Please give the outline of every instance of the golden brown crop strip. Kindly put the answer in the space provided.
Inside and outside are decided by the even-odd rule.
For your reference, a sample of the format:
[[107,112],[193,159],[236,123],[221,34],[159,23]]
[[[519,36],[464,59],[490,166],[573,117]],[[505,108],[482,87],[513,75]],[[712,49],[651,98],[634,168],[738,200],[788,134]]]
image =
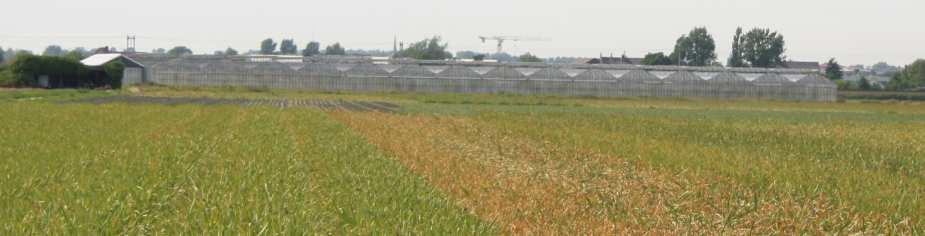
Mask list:
[[[622,158],[604,155],[585,149],[560,146],[544,140],[533,140],[515,132],[487,124],[478,119],[434,116],[408,116],[373,113],[350,113],[334,112],[333,116],[360,132],[371,142],[391,153],[400,161],[457,200],[460,204],[486,220],[495,222],[512,234],[605,234],[635,232],[656,232],[670,234],[687,232],[714,233],[785,233],[841,231],[861,232],[870,227],[864,225],[876,221],[876,216],[860,215],[830,203],[825,196],[801,200],[783,197],[775,201],[754,201],[756,192],[727,179],[719,178],[706,179],[693,173],[661,171]],[[712,152],[709,148],[674,143],[672,147],[697,152]],[[666,145],[666,140],[658,140],[639,148],[652,150]]]

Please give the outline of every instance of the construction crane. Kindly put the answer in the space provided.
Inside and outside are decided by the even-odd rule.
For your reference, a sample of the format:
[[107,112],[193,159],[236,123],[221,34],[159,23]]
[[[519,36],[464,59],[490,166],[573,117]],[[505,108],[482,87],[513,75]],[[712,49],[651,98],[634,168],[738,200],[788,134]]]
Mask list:
[[479,39],[481,39],[482,43],[486,43],[487,40],[493,40],[497,42],[497,53],[499,54],[503,52],[503,43],[506,41],[548,41],[550,40],[542,38],[534,37],[529,37],[509,36],[479,36]]

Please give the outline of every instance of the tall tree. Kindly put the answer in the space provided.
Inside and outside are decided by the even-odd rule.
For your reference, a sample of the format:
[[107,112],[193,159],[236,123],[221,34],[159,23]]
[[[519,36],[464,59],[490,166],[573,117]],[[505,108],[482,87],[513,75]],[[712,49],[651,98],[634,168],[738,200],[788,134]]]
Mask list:
[[671,57],[675,62],[680,62],[681,64],[693,66],[708,66],[713,64],[717,57],[715,51],[715,42],[711,35],[708,32],[706,28],[699,27],[693,29],[686,35],[682,35],[677,41]]
[[663,53],[661,52],[657,52],[659,53],[650,53],[646,54],[644,58],[641,62],[644,65],[670,65],[674,64],[671,59]]
[[743,31],[741,27],[738,27],[734,36],[733,40],[731,53],[729,58],[727,62],[727,67],[746,67],[747,65],[744,60],[744,56],[742,50],[741,44],[743,39]]
[[280,46],[280,53],[286,55],[294,55],[298,54],[298,49],[296,44],[293,39],[285,39],[281,41]]
[[308,57],[309,57],[320,54],[320,43],[315,41],[311,41],[313,42],[308,43],[305,48],[302,52],[303,56]]
[[47,46],[42,55],[47,56],[63,56],[68,52],[65,50],[61,47],[57,45],[51,45]]
[[520,62],[529,62],[533,63],[538,62],[543,62],[543,60],[535,55],[532,54],[528,52],[522,55],[518,58]]
[[836,58],[832,58],[827,62],[827,66],[825,72],[826,77],[830,79],[831,80],[840,80],[843,78],[843,74],[841,65],[834,59]]
[[0,48],[0,63],[3,63],[5,60],[5,52],[1,46]]
[[740,40],[738,49],[751,67],[756,67],[769,68],[785,66],[786,57],[784,56],[785,48],[785,42],[783,36],[777,32],[773,32],[769,29],[765,29],[755,28],[746,33]]
[[346,53],[345,49],[341,46],[339,42],[337,43],[335,43],[326,47],[325,51],[325,55],[346,55]]
[[238,51],[230,47],[229,47],[225,50],[224,54],[228,56],[236,56],[240,53]]
[[419,41],[412,44],[408,47],[403,49],[396,54],[396,57],[412,58],[420,60],[442,60],[452,58],[452,54],[446,50],[449,44],[441,42],[443,40],[438,35],[431,38]]
[[272,40],[274,39],[268,38],[261,42],[260,49],[261,54],[268,55],[274,54],[276,50],[277,45],[278,44]]
[[167,54],[174,57],[189,55],[193,54],[192,50],[185,46],[177,46],[173,48],[169,50],[168,50]]

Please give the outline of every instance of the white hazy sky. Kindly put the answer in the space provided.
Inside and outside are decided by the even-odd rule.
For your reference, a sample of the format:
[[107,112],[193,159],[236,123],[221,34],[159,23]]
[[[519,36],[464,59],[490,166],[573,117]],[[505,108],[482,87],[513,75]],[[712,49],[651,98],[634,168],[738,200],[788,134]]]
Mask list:
[[562,56],[596,57],[601,53],[619,55],[625,51],[631,57],[641,56],[648,52],[670,51],[676,38],[696,26],[706,26],[717,41],[717,54],[724,60],[728,55],[732,36],[737,26],[770,28],[784,34],[787,44],[787,55],[794,60],[824,60],[833,56],[844,64],[870,64],[881,61],[897,64],[907,64],[918,58],[925,58],[925,0],[636,0],[632,1],[596,0],[547,1],[543,0],[398,0],[388,1],[366,0],[310,1],[283,0],[240,1],[218,0],[13,0],[2,4],[4,20],[0,20],[0,46],[30,49],[39,53],[50,43],[69,48],[78,46],[97,47],[105,45],[124,48],[126,34],[138,35],[137,46],[139,52],[185,44],[200,54],[230,47],[243,51],[257,48],[263,38],[294,38],[301,48],[310,40],[318,40],[324,45],[338,41],[350,48],[391,50],[394,35],[407,42],[441,34],[450,44],[451,50],[494,51],[494,44],[479,41],[477,35],[515,35],[549,38],[549,42],[521,42],[506,44],[506,52],[519,54],[530,51],[543,57]]

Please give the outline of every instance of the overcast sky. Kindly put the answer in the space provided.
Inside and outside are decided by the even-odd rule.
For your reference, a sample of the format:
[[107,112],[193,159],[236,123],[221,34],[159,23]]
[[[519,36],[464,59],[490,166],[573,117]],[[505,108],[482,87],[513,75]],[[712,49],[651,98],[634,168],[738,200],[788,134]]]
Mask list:
[[871,64],[882,60],[894,64],[907,64],[918,58],[925,58],[925,0],[637,0],[631,1],[599,0],[544,1],[538,0],[395,0],[391,1],[369,0],[306,1],[288,0],[235,1],[223,0],[159,0],[155,1],[107,0],[13,0],[3,4],[0,46],[30,49],[39,53],[50,43],[69,48],[78,46],[97,47],[105,45],[124,48],[126,34],[138,35],[137,46],[139,52],[185,44],[200,54],[230,47],[243,51],[259,48],[259,40],[266,38],[294,38],[301,48],[309,41],[316,40],[324,45],[338,41],[348,48],[392,50],[393,35],[404,41],[415,41],[438,34],[449,42],[452,51],[469,50],[491,52],[495,46],[491,42],[483,44],[477,35],[512,35],[549,38],[547,42],[518,42],[505,45],[508,52],[518,54],[529,51],[542,57],[563,56],[594,57],[602,53],[640,57],[648,52],[670,52],[676,38],[697,26],[705,26],[717,41],[717,53],[723,62],[728,55],[731,39],[736,27],[763,27],[778,31],[785,36],[788,58],[795,60],[823,61],[832,56],[844,64]]

